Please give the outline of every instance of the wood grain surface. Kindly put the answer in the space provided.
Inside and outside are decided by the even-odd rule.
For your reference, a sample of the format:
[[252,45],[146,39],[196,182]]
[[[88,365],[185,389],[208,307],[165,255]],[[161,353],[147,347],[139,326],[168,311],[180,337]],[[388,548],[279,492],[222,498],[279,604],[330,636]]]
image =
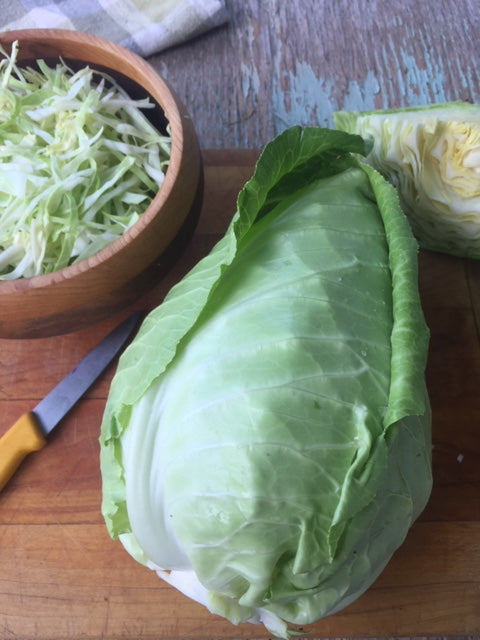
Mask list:
[[461,99],[476,102],[480,100],[478,37],[480,32],[480,3],[476,0],[226,0],[229,16],[227,24],[193,41],[152,57],[150,61],[175,87],[192,115],[203,148],[258,148],[287,127],[293,125],[332,126],[332,112],[339,109],[368,110],[375,108],[389,108]]
[[[114,364],[83,398],[52,435],[46,448],[30,457],[0,495],[0,637],[28,640],[171,639],[199,640],[268,637],[261,627],[245,624],[236,627],[205,610],[158,579],[155,574],[133,561],[120,544],[109,539],[100,511],[101,489],[98,440],[100,424]],[[344,611],[314,624],[308,637],[464,636],[480,634],[480,403],[477,396],[480,385],[480,264],[432,253],[420,253],[420,290],[432,337],[427,376],[433,411],[433,435],[434,487],[430,503],[382,575],[366,594]],[[0,340],[0,435],[23,412],[32,408],[130,309],[84,331],[37,340]],[[147,309],[160,302],[171,285],[205,254],[230,222],[239,189],[251,175],[256,151],[204,151],[206,182],[204,206],[196,234],[174,269],[156,284],[149,294],[131,308]]]

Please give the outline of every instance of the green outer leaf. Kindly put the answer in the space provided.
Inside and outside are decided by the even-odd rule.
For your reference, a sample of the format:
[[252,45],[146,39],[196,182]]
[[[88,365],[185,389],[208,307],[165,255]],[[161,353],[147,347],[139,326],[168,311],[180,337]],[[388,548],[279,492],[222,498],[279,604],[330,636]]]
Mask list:
[[[338,131],[322,129],[306,129],[292,127],[266,146],[257,163],[253,177],[245,185],[238,196],[237,210],[225,235],[208,255],[195,266],[192,271],[169,292],[162,305],[150,313],[143,324],[137,338],[123,354],[114,385],[112,389],[113,397],[111,404],[115,405],[115,393],[118,388],[123,404],[132,404],[140,398],[153,380],[163,372],[174,356],[181,338],[185,337],[198,318],[225,267],[229,265],[235,256],[238,244],[267,206],[271,210],[279,199],[269,200],[272,190],[286,177],[305,166],[308,161],[317,157],[321,169],[328,176],[331,172],[331,157],[344,162],[345,168],[352,160],[350,153],[366,154],[371,146],[359,136],[352,136]],[[144,376],[130,379],[129,368],[136,365],[139,358],[145,359]],[[321,174],[309,170],[304,177],[304,184],[319,178]],[[150,344],[157,344],[160,352],[152,354]]]
[[[110,392],[102,424],[101,440],[102,446],[101,455],[102,471],[108,491],[104,491],[102,509],[111,534],[116,536],[128,530],[123,475],[119,440],[128,423],[130,407],[142,397],[151,384],[166,368],[173,359],[177,350],[195,324],[224,270],[235,257],[238,244],[254,223],[258,216],[269,204],[272,209],[279,197],[268,203],[273,189],[293,172],[305,166],[314,158],[318,159],[320,168],[327,175],[331,173],[330,165],[333,157],[337,162],[351,163],[351,153],[366,154],[371,146],[359,136],[353,136],[343,132],[318,128],[306,129],[293,126],[265,147],[256,166],[252,179],[248,181],[239,194],[236,212],[226,233],[210,253],[194,267],[192,271],[171,290],[162,304],[149,314],[132,344],[123,352]],[[305,184],[319,177],[317,165],[314,172],[307,170],[303,180]],[[139,368],[140,361],[142,376],[131,373]],[[158,346],[154,352],[151,347],[152,343]]]
[[391,339],[392,343],[391,384],[388,409],[384,419],[387,427],[408,415],[423,415],[425,411],[425,395],[423,386],[418,384],[418,373],[424,371],[428,352],[429,334],[425,324],[418,288],[418,246],[412,234],[406,217],[402,212],[397,193],[394,188],[387,184],[381,175],[366,164],[361,164],[363,169],[369,177],[383,219],[387,241],[389,246],[389,257],[392,277],[394,322]]

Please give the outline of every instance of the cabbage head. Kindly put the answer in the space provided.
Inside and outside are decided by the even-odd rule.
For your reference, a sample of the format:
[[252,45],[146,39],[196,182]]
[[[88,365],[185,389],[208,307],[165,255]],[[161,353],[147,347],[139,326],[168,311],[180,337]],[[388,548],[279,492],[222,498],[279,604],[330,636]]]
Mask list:
[[398,189],[403,209],[409,218],[414,232],[421,246],[428,249],[468,258],[480,258],[480,106],[460,101],[423,107],[360,113],[352,112],[339,112],[334,115],[335,126],[339,129],[358,134],[373,141],[373,146],[367,161],[375,167]]
[[392,186],[356,156],[368,149],[360,137],[326,129],[294,127],[266,146],[253,176],[240,193],[237,211],[225,236],[170,292],[163,303],[147,316],[136,338],[123,354],[111,387],[101,431],[102,509],[111,536],[120,538],[128,552],[177,588],[235,624],[245,621],[264,624],[274,635],[287,638],[291,631],[347,606],[376,579],[427,502],[431,487],[430,412],[424,377],[428,338],[417,289],[417,246]]

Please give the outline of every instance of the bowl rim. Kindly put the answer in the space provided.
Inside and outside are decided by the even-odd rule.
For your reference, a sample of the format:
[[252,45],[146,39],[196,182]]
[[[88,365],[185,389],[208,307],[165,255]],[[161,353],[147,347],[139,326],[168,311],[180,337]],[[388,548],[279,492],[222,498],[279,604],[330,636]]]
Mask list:
[[[81,274],[94,269],[108,261],[145,230],[161,209],[164,202],[168,200],[175,186],[177,177],[182,164],[182,156],[184,148],[184,133],[182,107],[173,89],[144,58],[120,45],[99,36],[66,29],[24,29],[0,32],[0,46],[10,45],[15,41],[28,40],[30,44],[40,44],[48,39],[50,47],[59,46],[66,41],[78,45],[87,44],[100,52],[107,50],[116,58],[126,62],[138,72],[135,78],[124,71],[112,70],[112,75],[119,74],[131,80],[144,90],[162,110],[170,126],[171,149],[168,166],[162,183],[147,208],[140,214],[139,218],[131,227],[101,250],[76,263],[46,274],[8,280],[0,280],[0,297],[12,293],[18,294],[21,290],[46,288],[66,280],[70,280]],[[111,65],[96,63],[66,55],[65,60],[78,60],[86,65],[92,64],[92,68],[101,66],[107,73]],[[152,93],[151,86],[158,87],[158,94]]]

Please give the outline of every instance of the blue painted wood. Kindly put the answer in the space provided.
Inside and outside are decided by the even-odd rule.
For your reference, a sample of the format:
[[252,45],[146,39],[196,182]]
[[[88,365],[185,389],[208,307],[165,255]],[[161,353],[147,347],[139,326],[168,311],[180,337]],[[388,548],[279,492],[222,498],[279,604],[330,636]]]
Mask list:
[[460,99],[480,102],[478,37],[480,33],[480,3],[475,0],[228,0],[229,20],[227,24],[191,42],[153,57],[150,61],[174,86],[192,114],[203,149],[232,147],[258,148],[290,125],[332,126],[332,113],[338,109],[365,110],[416,105]]

